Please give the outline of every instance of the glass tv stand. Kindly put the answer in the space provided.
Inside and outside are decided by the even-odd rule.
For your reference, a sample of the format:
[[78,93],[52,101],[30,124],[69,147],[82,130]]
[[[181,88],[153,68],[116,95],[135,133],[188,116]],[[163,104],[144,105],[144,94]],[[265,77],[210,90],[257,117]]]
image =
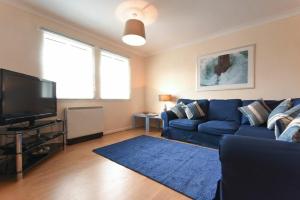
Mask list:
[[60,120],[56,120],[46,121],[37,121],[34,125],[26,126],[15,126],[3,128],[0,132],[0,179],[4,179],[12,177],[16,177],[18,179],[22,179],[24,174],[33,167],[43,161],[47,159],[59,151],[65,149],[65,132],[64,121]]

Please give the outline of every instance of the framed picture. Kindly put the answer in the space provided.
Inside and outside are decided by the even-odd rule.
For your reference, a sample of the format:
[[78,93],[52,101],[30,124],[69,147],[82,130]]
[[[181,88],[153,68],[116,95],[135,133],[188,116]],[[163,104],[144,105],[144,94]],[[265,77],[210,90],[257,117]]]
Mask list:
[[254,57],[255,45],[251,45],[243,47],[229,50],[200,57],[199,58],[197,64],[197,85],[196,87],[197,91],[220,90],[225,90],[247,88],[254,88]]

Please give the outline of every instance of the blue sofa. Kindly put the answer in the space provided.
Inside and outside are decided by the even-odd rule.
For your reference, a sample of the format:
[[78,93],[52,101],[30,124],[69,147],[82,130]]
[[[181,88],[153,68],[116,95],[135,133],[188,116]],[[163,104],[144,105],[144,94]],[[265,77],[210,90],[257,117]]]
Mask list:
[[222,178],[219,182],[218,189],[215,200],[293,200],[300,199],[300,144],[252,137],[236,136],[229,135],[223,138],[220,143],[220,148],[219,152],[220,156],[222,174]]
[[[259,127],[250,126],[249,120],[244,116],[241,113],[238,109],[238,107],[249,105],[251,103],[256,100],[245,100],[237,99],[219,100],[215,99],[211,100],[202,99],[197,101],[206,114],[204,118],[196,120],[182,119],[178,119],[176,115],[172,111],[168,111],[161,113],[163,124],[162,136],[171,139],[217,148],[219,147],[219,142],[224,135],[246,136],[267,139],[275,139],[274,131],[266,128],[266,124]],[[278,100],[265,100],[266,103],[272,110],[282,101]],[[196,100],[188,99],[180,99],[176,102],[180,102],[187,104]],[[300,104],[300,98],[292,100],[294,106]]]
[[[289,200],[300,199],[300,144],[280,141],[275,140],[274,131],[267,129],[265,124],[259,127],[250,126],[249,121],[238,111],[238,107],[248,105],[255,100],[249,100],[231,99],[229,100],[197,100],[207,114],[205,118],[198,120],[179,119],[170,111],[162,112],[163,126],[162,136],[173,139],[219,148],[222,178],[219,182],[215,200]],[[275,108],[281,101],[271,100],[266,101],[266,103],[271,109]],[[179,99],[178,102],[189,103],[195,100],[187,99]],[[300,99],[292,99],[293,106],[300,104]]]

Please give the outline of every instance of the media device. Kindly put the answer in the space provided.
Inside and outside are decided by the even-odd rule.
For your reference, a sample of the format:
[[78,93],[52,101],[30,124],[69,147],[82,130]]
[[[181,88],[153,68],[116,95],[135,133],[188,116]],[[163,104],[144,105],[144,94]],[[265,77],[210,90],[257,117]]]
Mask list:
[[56,83],[51,81],[39,79],[39,78],[20,73],[15,72],[4,69],[0,69],[0,125],[5,125],[17,123],[22,122],[30,122],[30,125],[33,125],[35,120],[48,117],[56,116],[57,114],[56,84]]

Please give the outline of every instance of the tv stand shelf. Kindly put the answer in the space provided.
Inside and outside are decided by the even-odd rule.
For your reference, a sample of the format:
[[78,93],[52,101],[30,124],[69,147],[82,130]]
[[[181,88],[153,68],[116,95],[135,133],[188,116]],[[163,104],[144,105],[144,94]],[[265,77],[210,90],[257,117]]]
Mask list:
[[62,122],[62,120],[47,120],[43,121],[45,120],[37,122],[36,121],[33,125],[25,126],[15,126],[9,127],[8,126],[7,131],[21,131],[32,130],[30,131],[37,129],[39,129],[41,127],[43,128],[49,126],[53,125],[53,124]]
[[59,151],[64,150],[65,146],[65,132],[64,121],[60,120],[53,120],[51,121],[41,121],[31,126],[20,126],[10,127],[5,130],[7,131],[1,131],[0,135],[5,135],[7,138],[15,140],[9,142],[4,145],[0,146],[0,179],[12,176],[16,176],[17,179],[22,179],[24,173],[41,162],[47,159]]

